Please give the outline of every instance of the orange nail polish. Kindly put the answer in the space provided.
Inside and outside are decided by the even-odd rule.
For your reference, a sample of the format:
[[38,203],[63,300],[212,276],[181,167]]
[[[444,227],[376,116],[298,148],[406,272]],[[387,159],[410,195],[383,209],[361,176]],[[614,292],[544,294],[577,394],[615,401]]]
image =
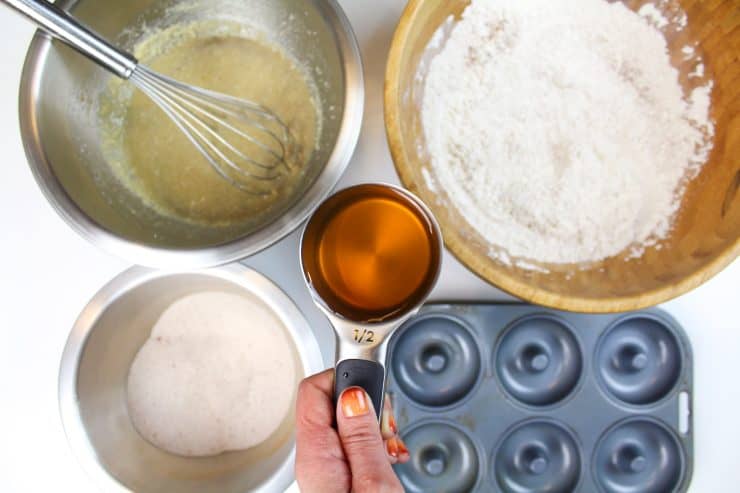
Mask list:
[[391,414],[389,418],[389,425],[390,431],[395,435],[398,431],[397,425],[394,416]]
[[403,441],[399,439],[397,439],[397,443],[398,447],[399,455],[407,455],[410,453],[409,452]]
[[360,388],[354,387],[345,390],[341,395],[340,400],[340,406],[345,417],[353,417],[363,415],[368,413],[370,409],[367,394]]
[[396,438],[395,437],[390,439],[387,442],[387,450],[389,455],[395,458],[398,458],[400,452],[399,443],[400,441]]

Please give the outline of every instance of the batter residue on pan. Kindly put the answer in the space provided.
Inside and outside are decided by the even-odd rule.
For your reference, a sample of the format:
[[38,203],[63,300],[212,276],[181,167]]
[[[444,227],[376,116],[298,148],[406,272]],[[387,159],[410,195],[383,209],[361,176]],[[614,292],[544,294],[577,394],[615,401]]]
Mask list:
[[128,187],[146,203],[161,213],[188,221],[213,225],[258,224],[290,201],[308,173],[311,154],[316,147],[320,133],[316,91],[311,82],[294,61],[280,49],[258,36],[247,37],[240,28],[211,23],[199,23],[187,26],[178,26],[156,33],[137,45],[135,53],[141,62],[156,71],[186,83],[252,101],[269,108],[289,126],[295,140],[294,150],[288,157],[290,170],[283,172],[281,178],[260,188],[270,191],[266,196],[250,195],[233,186],[219,175],[176,126],[146,95],[132,89],[130,84],[113,81],[100,100],[100,113],[105,152],[116,173]]

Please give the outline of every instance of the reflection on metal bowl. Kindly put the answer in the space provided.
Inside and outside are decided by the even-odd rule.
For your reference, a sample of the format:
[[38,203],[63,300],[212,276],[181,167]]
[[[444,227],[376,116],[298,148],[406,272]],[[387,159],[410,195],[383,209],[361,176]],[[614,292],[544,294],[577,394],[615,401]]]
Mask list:
[[69,337],[62,359],[59,378],[59,397],[62,420],[68,440],[79,461],[103,491],[135,491],[140,492],[175,491],[186,493],[213,491],[229,493],[282,491],[293,481],[294,435],[294,413],[289,414],[275,433],[263,443],[250,449],[197,458],[177,456],[156,448],[138,434],[129,418],[126,400],[126,384],[130,365],[162,312],[174,301],[195,292],[216,290],[251,296],[265,304],[283,324],[294,346],[296,361],[296,381],[321,370],[323,366],[319,346],[306,320],[290,298],[264,276],[237,263],[228,266],[205,270],[166,272],[135,267],[121,274],[101,289],[81,313]]
[[74,16],[122,48],[131,50],[141,36],[142,26],[155,26],[162,29],[185,23],[207,21],[248,24],[267,37],[273,36],[288,55],[299,62],[316,86],[318,103],[322,109],[318,145],[306,166],[309,170],[304,181],[291,192],[291,197],[257,224],[205,224],[182,220],[150,208],[114,175],[105,157],[96,100],[112,76],[67,47],[37,33],[29,50],[20,88],[20,115],[22,135],[30,166],[42,190],[52,205],[71,226],[92,243],[136,263],[157,267],[199,267],[217,265],[240,259],[264,249],[294,230],[330,192],[347,166],[358,137],[362,118],[364,91],[359,50],[348,21],[335,1],[255,0],[244,1],[232,0],[177,2],[170,0],[142,0],[101,3],[82,0],[62,3]]

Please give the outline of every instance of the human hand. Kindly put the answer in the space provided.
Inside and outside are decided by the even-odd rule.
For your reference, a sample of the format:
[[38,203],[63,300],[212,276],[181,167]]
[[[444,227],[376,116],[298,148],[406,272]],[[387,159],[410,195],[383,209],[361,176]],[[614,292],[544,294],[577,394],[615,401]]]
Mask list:
[[[371,400],[364,390],[354,387],[345,390],[339,398],[337,408],[333,405],[334,371],[328,370],[303,380],[299,388],[297,402],[297,434],[296,477],[301,493],[402,493],[403,489],[390,464],[407,462],[410,457],[405,445],[397,435],[397,429],[388,396],[384,401],[381,425],[378,424]],[[335,414],[337,429],[333,427]]]

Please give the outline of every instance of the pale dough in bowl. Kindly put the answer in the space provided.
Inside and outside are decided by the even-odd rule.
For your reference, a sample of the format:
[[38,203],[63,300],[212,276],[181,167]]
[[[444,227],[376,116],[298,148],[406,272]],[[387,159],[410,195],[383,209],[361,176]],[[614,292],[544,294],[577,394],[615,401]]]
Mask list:
[[295,351],[284,326],[275,314],[258,300],[245,296],[215,291],[192,294],[175,302],[165,310],[153,328],[150,337],[141,348],[132,363],[128,377],[127,396],[129,414],[134,425],[143,438],[158,447],[172,453],[187,456],[206,456],[253,447],[267,440],[279,427],[290,411],[297,387]]

